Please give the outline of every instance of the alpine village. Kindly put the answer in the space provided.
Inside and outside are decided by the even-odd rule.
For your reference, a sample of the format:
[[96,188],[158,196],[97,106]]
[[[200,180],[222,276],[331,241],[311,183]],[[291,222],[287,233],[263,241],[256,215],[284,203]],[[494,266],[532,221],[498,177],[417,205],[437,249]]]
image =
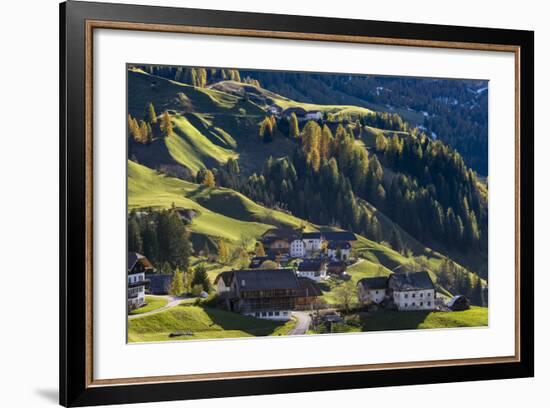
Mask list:
[[127,65],[128,98],[128,206],[127,301],[129,342],[172,341],[247,337],[342,333],[389,330],[477,327],[488,325],[488,274],[487,83],[483,81],[286,72],[147,65]]

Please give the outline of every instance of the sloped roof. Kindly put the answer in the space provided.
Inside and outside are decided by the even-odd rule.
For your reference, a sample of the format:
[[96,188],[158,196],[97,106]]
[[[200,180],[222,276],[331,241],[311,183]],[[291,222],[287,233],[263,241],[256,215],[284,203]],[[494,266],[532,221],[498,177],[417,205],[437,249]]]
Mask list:
[[298,280],[300,288],[299,296],[304,297],[314,297],[321,296],[322,294],[321,290],[319,288],[315,283],[315,282],[308,278],[302,277],[298,277]]
[[290,289],[291,290],[297,290],[300,288],[297,278],[293,269],[287,268],[283,268],[281,269],[263,269],[241,270],[235,270],[233,277],[240,291],[257,291],[280,290]]
[[324,263],[322,260],[304,260],[306,261],[300,263],[298,267],[298,271],[320,271]]
[[394,273],[389,277],[389,284],[392,289],[400,291],[415,290],[430,289],[434,289],[434,285],[432,279],[427,271],[416,272]]
[[350,249],[351,247],[350,243],[346,241],[332,241],[328,244],[327,248],[330,249]]
[[300,235],[299,232],[291,228],[273,228],[268,230],[262,234],[262,241],[268,241],[276,239],[282,239],[291,240],[299,238]]
[[357,239],[354,233],[353,233],[349,231],[326,231],[328,232],[323,232],[322,234],[325,239],[329,241],[356,241]]
[[214,281],[215,284],[217,284],[220,279],[222,279],[225,285],[228,286],[230,285],[231,280],[233,276],[233,271],[226,271],[219,273],[216,277]]
[[302,239],[321,239],[322,234],[320,233],[322,232],[310,232],[308,233],[302,233]]
[[388,278],[389,277],[386,276],[382,277],[376,277],[364,278],[358,281],[358,284],[360,284],[366,289],[386,289],[388,286]]
[[131,271],[134,267],[135,265],[138,261],[142,262],[144,267],[149,268],[153,268],[153,266],[147,258],[143,255],[136,252],[128,252],[127,263],[128,271]]

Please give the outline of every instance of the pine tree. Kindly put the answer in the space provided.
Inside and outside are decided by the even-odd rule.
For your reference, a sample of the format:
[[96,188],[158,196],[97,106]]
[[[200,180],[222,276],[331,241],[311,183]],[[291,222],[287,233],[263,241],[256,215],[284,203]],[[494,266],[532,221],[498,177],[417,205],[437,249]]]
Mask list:
[[300,131],[298,121],[295,113],[293,111],[290,116],[289,123],[289,136],[292,138],[298,138],[300,134]]
[[211,283],[208,276],[205,266],[201,263],[194,268],[193,278],[191,282],[191,288],[197,285],[201,285],[203,290],[207,292],[211,291]]
[[202,184],[203,184],[209,187],[215,187],[216,185],[215,181],[215,177],[212,171],[208,169],[207,169],[204,174],[204,178],[202,182]]
[[257,242],[255,248],[255,255],[259,257],[263,257],[266,255],[265,252],[263,244],[261,242]]
[[132,217],[128,222],[128,252],[135,252],[142,253],[142,238],[140,232],[140,228],[136,220]]
[[230,256],[229,255],[229,249],[227,245],[224,240],[220,240],[218,244],[218,261],[222,264],[227,264],[229,261]]
[[158,243],[156,229],[156,225],[153,223],[147,223],[147,224],[142,234],[142,239],[143,243],[142,245],[143,249],[143,253],[151,262],[156,262],[158,258]]
[[170,294],[174,296],[178,296],[182,294],[184,290],[183,279],[183,275],[180,269],[178,268],[177,267],[173,275],[172,280],[169,291]]
[[160,128],[163,133],[164,136],[167,137],[171,135],[173,131],[173,125],[171,121],[169,113],[166,111],[162,114],[160,122]]
[[146,106],[145,113],[145,120],[151,124],[156,124],[157,122],[157,116],[152,102],[148,102],[150,103]]

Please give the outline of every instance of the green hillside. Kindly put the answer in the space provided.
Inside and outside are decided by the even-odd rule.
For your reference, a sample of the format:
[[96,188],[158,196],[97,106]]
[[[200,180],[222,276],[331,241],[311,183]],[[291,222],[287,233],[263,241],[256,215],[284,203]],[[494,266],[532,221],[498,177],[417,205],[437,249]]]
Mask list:
[[[286,334],[294,324],[294,320],[287,323],[279,323],[263,319],[259,319],[217,309],[197,306],[184,305],[182,304],[166,311],[134,319],[128,320],[128,342],[137,342],[179,340],[190,340],[235,337],[267,336],[272,335]],[[185,335],[170,338],[170,333],[185,333]]]

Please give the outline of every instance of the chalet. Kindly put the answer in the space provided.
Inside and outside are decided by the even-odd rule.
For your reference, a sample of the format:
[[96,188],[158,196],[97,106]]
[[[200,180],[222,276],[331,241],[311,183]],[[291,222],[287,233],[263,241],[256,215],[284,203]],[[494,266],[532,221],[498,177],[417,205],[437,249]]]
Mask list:
[[156,295],[161,295],[168,294],[172,283],[173,275],[168,274],[148,273],[144,276],[149,283],[146,289],[147,292]]
[[127,258],[127,300],[128,310],[132,310],[142,306],[145,304],[145,289],[148,282],[145,280],[145,272],[153,272],[153,266],[145,256],[135,252],[129,252]]
[[264,233],[261,238],[262,243],[267,252],[271,251],[270,255],[277,254],[288,254],[290,251],[290,243],[294,240],[299,238],[299,232],[290,228],[272,228]]
[[301,239],[296,239],[291,242],[290,247],[290,256],[294,258],[301,258],[305,256],[306,252],[306,246],[303,240]]
[[278,118],[280,117],[283,111],[282,107],[276,104],[272,104],[274,105],[269,106],[266,110],[268,114],[273,115]]
[[310,253],[320,251],[322,247],[323,240],[323,236],[321,232],[313,232],[309,233],[302,233],[302,239],[305,245],[305,249],[306,253]]
[[296,304],[297,308],[310,306],[314,304],[321,295],[322,297],[322,292],[314,282],[310,279],[302,277],[298,278],[300,289],[297,299],[296,297]]
[[305,120],[313,120],[317,121],[322,119],[323,118],[323,114],[321,111],[317,110],[311,110],[313,111],[308,111],[305,116]]
[[282,117],[288,119],[291,117],[291,116],[293,112],[296,116],[297,120],[300,121],[306,120],[306,116],[307,112],[304,108],[300,107],[289,107],[282,112]]
[[362,303],[374,303],[379,304],[385,299],[388,289],[388,277],[387,276],[383,277],[376,277],[364,278],[360,280],[357,284],[359,301]]
[[327,247],[327,254],[330,259],[334,260],[338,260],[347,261],[350,257],[351,248],[351,244],[347,241],[330,241]]
[[327,265],[327,273],[337,275],[339,275],[345,272],[347,268],[346,261],[334,260],[330,261]]
[[300,285],[293,269],[284,268],[271,270],[266,269],[262,270],[255,269],[249,270],[234,270],[232,276],[230,286],[229,300],[230,310],[246,315],[267,319],[285,321],[291,319],[291,312],[295,307],[296,299],[300,294]]
[[231,281],[233,277],[233,271],[224,271],[217,275],[214,281],[214,285],[216,286],[216,290],[218,295],[224,297],[229,295],[231,290]]
[[392,297],[397,309],[401,311],[416,310],[433,310],[435,307],[435,300],[436,296],[435,287],[431,278],[427,271],[416,272],[394,273],[388,278],[388,293]]
[[299,264],[296,272],[298,277],[308,278],[317,282],[318,282],[327,278],[327,274],[326,261],[319,259],[312,259],[308,260],[305,260]]

